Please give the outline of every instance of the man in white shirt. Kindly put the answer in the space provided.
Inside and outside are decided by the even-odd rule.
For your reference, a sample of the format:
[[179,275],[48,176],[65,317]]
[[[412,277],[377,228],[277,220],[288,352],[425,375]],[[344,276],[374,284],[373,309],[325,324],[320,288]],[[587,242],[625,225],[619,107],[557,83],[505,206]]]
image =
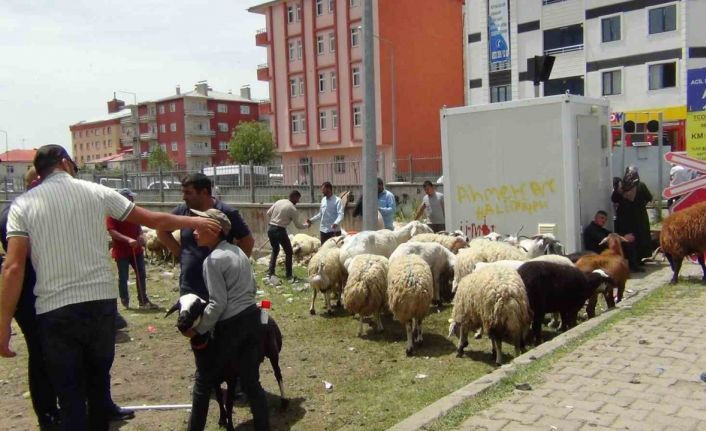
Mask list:
[[277,201],[268,209],[267,214],[270,218],[268,233],[268,237],[272,248],[272,252],[268,272],[268,278],[275,276],[276,261],[281,247],[285,253],[285,268],[286,278],[291,282],[295,281],[293,277],[292,266],[293,253],[291,243],[286,229],[289,224],[293,223],[300,229],[304,229],[307,227],[299,221],[299,217],[296,205],[299,201],[301,197],[301,193],[294,189],[289,195],[289,199],[282,199]]
[[442,193],[436,192],[432,183],[428,180],[423,183],[423,187],[425,192],[422,202],[415,215],[415,220],[418,220],[425,211],[426,213],[429,227],[435,232],[437,232],[445,230],[444,198]]
[[330,238],[342,235],[340,225],[344,217],[344,207],[341,199],[333,194],[332,185],[329,181],[322,183],[321,192],[324,196],[322,199],[319,213],[306,221],[307,228],[314,221],[321,220],[320,225],[320,239],[322,244]]
[[59,400],[63,429],[75,431],[108,431],[110,407],[105,399],[110,387],[110,372],[115,352],[115,328],[117,292],[106,245],[105,216],[168,231],[185,227],[220,231],[218,222],[200,217],[180,217],[169,214],[151,212],[136,206],[118,192],[101,185],[74,178],[78,168],[62,146],[46,145],[37,150],[34,160],[35,169],[43,180],[42,184],[17,198],[11,206],[7,226],[8,248],[0,294],[0,357],[14,357],[15,353],[10,348],[11,322],[22,287],[26,259],[29,255],[38,277],[34,289],[40,338],[47,370]]

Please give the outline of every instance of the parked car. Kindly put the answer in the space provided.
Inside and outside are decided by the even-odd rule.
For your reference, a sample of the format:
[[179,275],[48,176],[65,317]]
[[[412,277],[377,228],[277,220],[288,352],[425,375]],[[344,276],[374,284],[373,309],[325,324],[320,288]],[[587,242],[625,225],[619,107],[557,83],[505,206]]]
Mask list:
[[[162,182],[162,188],[165,190],[181,189],[181,187],[182,187],[180,182],[164,180]],[[159,190],[160,188],[160,184],[159,180],[154,182],[150,183],[147,188],[149,190]]]
[[128,188],[132,188],[132,180],[127,180],[127,184],[120,178],[108,178],[104,177],[99,179],[99,184],[116,190],[121,189],[126,187]]

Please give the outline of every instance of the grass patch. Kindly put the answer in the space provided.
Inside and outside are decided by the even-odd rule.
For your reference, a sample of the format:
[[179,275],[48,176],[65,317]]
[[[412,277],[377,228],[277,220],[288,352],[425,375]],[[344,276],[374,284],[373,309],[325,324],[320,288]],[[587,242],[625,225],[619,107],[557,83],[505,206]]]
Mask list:
[[702,284],[695,282],[682,282],[674,286],[665,285],[658,288],[645,298],[638,302],[628,309],[624,309],[577,339],[570,342],[546,356],[523,367],[496,385],[457,406],[442,417],[422,428],[426,431],[439,431],[455,429],[468,418],[509,397],[515,389],[515,384],[530,383],[533,387],[542,383],[544,374],[556,363],[586,341],[608,330],[625,319],[635,318],[657,311],[675,301],[691,298],[697,298],[704,294],[704,289]]

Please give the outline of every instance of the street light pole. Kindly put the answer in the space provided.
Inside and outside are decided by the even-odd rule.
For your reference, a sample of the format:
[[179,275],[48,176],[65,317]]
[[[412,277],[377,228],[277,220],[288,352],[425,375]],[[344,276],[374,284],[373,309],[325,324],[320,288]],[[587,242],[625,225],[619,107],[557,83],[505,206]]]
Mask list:
[[[6,158],[9,157],[9,150],[8,135],[7,131],[3,130],[0,129],[0,132],[4,134],[5,136],[6,157]],[[4,160],[2,161],[6,162],[6,176],[9,172],[9,165],[7,164],[8,160]]]
[[363,19],[363,55],[364,77],[364,116],[365,126],[364,141],[362,150],[363,180],[363,230],[376,230],[378,209],[377,200],[377,147],[375,89],[373,27],[373,0],[364,0]]
[[393,43],[390,40],[378,35],[374,35],[378,40],[387,44],[390,50],[390,74],[391,96],[391,117],[392,124],[391,128],[392,134],[392,175],[393,181],[397,181],[397,136],[396,105],[395,67],[395,52]]
[[116,93],[124,93],[129,94],[133,96],[134,104],[134,110],[132,110],[132,114],[135,124],[135,134],[133,138],[133,152],[135,152],[135,146],[137,150],[137,173],[141,172],[141,145],[139,137],[139,117],[137,101],[137,97],[136,93],[128,91],[121,90],[117,90]]

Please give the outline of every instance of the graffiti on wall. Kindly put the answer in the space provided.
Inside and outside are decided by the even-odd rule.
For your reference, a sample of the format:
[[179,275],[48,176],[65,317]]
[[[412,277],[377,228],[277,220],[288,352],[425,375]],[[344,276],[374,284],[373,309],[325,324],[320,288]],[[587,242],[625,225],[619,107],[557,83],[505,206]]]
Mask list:
[[471,218],[477,220],[484,220],[491,217],[506,214],[520,213],[533,214],[549,207],[549,198],[556,193],[556,179],[552,179],[534,180],[517,183],[504,184],[497,187],[477,188],[472,185],[460,185],[456,187],[456,199],[459,204],[469,204],[473,206]]

